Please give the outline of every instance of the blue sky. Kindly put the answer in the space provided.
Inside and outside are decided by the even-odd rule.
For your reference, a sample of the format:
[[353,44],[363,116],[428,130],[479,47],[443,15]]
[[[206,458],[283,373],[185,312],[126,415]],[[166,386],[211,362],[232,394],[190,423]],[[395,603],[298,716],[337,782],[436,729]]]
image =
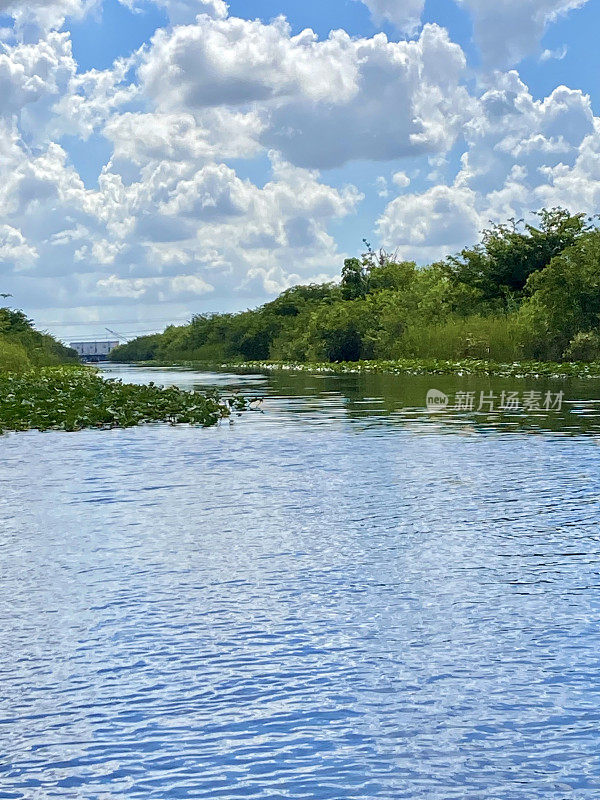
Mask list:
[[2,51],[0,58],[1,189],[0,248],[1,288],[39,324],[66,340],[101,335],[107,325],[129,335],[158,329],[202,311],[235,310],[262,303],[293,283],[334,279],[345,257],[360,252],[363,237],[422,265],[472,243],[488,221],[526,215],[548,204],[594,213],[600,212],[600,130],[598,93],[600,6],[595,0],[497,0],[338,0],[289,3],[271,0],[143,0],[54,0],[30,3],[0,0]]

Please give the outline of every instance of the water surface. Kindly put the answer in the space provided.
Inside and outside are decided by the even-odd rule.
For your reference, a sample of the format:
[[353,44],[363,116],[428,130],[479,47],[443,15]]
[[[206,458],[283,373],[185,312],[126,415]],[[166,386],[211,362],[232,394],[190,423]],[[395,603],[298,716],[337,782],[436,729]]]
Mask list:
[[0,671],[0,798],[81,800],[205,798],[388,798],[508,800],[597,798],[600,794],[600,499],[600,384],[590,381],[559,381],[567,399],[560,414],[426,414],[426,390],[558,389],[555,383],[435,377],[213,374],[111,367],[113,376],[192,387],[213,385],[264,399],[261,409],[211,429],[161,426],[103,432],[14,434],[0,438]]

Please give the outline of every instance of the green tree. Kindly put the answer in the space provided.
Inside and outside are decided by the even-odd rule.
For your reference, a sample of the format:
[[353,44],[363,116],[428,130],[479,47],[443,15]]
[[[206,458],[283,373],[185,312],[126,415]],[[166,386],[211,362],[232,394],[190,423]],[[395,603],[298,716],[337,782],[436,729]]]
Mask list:
[[125,362],[150,361],[156,358],[161,339],[158,333],[153,335],[141,336],[128,343],[122,344],[115,348],[109,355],[110,360],[118,362]]
[[565,209],[555,208],[539,212],[540,223],[538,227],[513,219],[507,224],[496,224],[483,232],[482,242],[474,247],[462,250],[460,254],[449,258],[446,262],[447,272],[455,282],[471,287],[479,291],[483,301],[499,301],[508,308],[523,297],[526,284],[531,275],[545,268],[553,258],[572,245],[592,227],[583,214],[572,215]]
[[531,296],[521,309],[521,316],[524,322],[532,331],[532,356],[540,358],[560,359],[577,333],[597,331],[600,325],[600,231],[596,230],[580,238],[577,243],[554,258],[546,269],[531,276],[527,284],[527,290]]
[[342,298],[345,300],[355,300],[364,298],[369,290],[369,271],[367,266],[364,262],[357,258],[351,258],[345,260],[342,270],[341,288]]
[[48,366],[77,361],[78,357],[75,351],[65,346],[49,334],[39,331],[34,328],[31,320],[21,311],[8,308],[0,308],[0,341],[3,345],[0,349],[0,369],[13,369],[15,364],[20,360],[24,369],[29,365],[38,366]]

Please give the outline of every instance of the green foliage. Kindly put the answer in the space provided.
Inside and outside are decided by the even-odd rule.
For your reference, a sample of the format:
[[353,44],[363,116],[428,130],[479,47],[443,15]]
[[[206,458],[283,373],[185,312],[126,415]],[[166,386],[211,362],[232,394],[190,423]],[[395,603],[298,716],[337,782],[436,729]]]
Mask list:
[[[165,361],[188,359],[211,362],[235,359],[243,360],[268,358],[280,336],[293,329],[305,313],[322,304],[327,305],[341,300],[340,287],[334,284],[324,284],[295,287],[285,291],[276,299],[258,309],[237,314],[208,314],[195,316],[189,325],[169,328],[159,337],[143,337],[152,340],[148,349],[145,342],[137,340],[116,349],[111,355],[112,360],[121,362],[147,360],[145,356],[150,354],[150,359]],[[139,352],[143,358],[136,357]]]
[[546,267],[555,256],[574,244],[590,228],[583,214],[573,215],[561,208],[541,211],[539,227],[511,219],[508,224],[494,225],[484,232],[481,244],[462,250],[458,256],[450,257],[446,263],[448,273],[455,282],[464,284],[479,291],[483,301],[501,301],[507,309],[522,296],[529,276]]
[[108,359],[119,362],[136,362],[149,361],[153,360],[156,356],[161,339],[160,335],[157,334],[153,335],[139,337],[128,343],[120,345],[111,352]]
[[31,322],[23,312],[5,308],[0,308],[0,372],[10,371],[21,372],[33,366],[49,366],[78,361],[77,353],[73,350],[66,347],[48,334],[40,332],[34,329]]
[[415,262],[403,262],[389,261],[380,265],[372,267],[369,271],[368,282],[368,291],[371,293],[385,290],[389,291],[402,292],[408,290],[415,280],[417,268]]
[[440,263],[421,268],[384,251],[374,252],[369,244],[361,257],[345,260],[340,283],[293,287],[258,309],[241,313],[197,316],[188,326],[170,327],[160,336],[143,338],[113,352],[114,360],[135,360],[231,362],[280,360],[296,362],[356,362],[367,359],[474,359],[508,361],[525,359],[597,358],[591,333],[600,330],[600,234],[582,214],[574,215],[560,208],[540,211],[538,227],[514,221],[485,230],[480,244]]
[[509,362],[521,359],[524,353],[523,332],[514,316],[504,315],[475,316],[452,318],[440,324],[422,327],[413,326],[406,331],[398,349],[400,356],[416,358],[437,358],[457,360],[469,358]]
[[367,250],[363,255],[361,259],[355,258],[346,259],[343,266],[340,287],[342,300],[354,300],[363,299],[369,294],[384,290],[390,290],[400,292],[408,288],[414,279],[416,267],[415,262],[398,262],[396,255],[391,255],[382,249],[377,253],[373,251],[369,243],[364,239]]
[[307,340],[309,344],[306,355],[310,359],[332,361],[355,361],[373,357],[373,344],[370,337],[376,326],[376,311],[366,300],[357,300],[320,307],[308,319]]
[[351,258],[345,260],[342,270],[341,286],[342,296],[342,300],[357,300],[365,297],[368,292],[369,278],[369,274],[367,266],[357,258]]
[[50,367],[21,374],[0,374],[0,432],[33,429],[45,430],[52,429],[70,431],[96,427],[101,428],[130,427],[152,422],[183,423],[206,426],[215,424],[222,418],[230,415],[233,409],[241,409],[245,405],[243,400],[220,401],[218,396],[180,390],[176,387],[164,388],[152,384],[145,386],[130,385],[117,381],[105,381],[94,370],[78,367]]
[[31,368],[31,362],[28,357],[26,349],[20,344],[0,336],[0,372],[22,372]]
[[581,361],[585,362],[596,361],[600,361],[600,333],[595,331],[591,332],[581,332],[576,334],[566,350],[564,356],[565,360],[570,361]]
[[524,325],[530,329],[533,345],[529,352],[532,357],[547,359],[559,359],[577,334],[598,330],[600,323],[600,231],[595,230],[586,234],[573,246],[554,258],[546,269],[531,276],[527,284],[530,297],[519,311]]

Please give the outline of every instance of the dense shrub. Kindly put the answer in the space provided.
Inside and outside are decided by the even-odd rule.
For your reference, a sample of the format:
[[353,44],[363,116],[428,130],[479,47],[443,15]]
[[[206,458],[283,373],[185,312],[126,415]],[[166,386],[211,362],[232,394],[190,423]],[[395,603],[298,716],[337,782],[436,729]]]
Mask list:
[[162,337],[157,334],[155,335],[139,337],[128,343],[121,345],[113,351],[116,355],[115,360],[122,362],[132,362],[149,361],[156,358],[158,350]]
[[513,315],[496,315],[494,316],[474,316],[462,318],[452,318],[438,325],[422,326],[409,328],[401,339],[397,355],[401,357],[416,358],[437,358],[457,360],[469,358],[509,362],[521,359],[525,353],[525,332]]
[[26,349],[20,344],[1,337],[0,340],[0,372],[23,372],[31,367],[31,362],[28,357]]
[[581,332],[575,335],[564,353],[564,359],[567,361],[600,361],[600,333],[594,331],[590,332]]
[[581,332],[585,333],[600,327],[600,230],[585,234],[577,243],[552,259],[547,268],[532,275],[526,284],[530,297],[522,306],[519,313],[523,323],[530,331],[530,357],[552,360],[560,359],[576,335]]
[[40,332],[34,329],[31,322],[23,312],[5,308],[0,308],[0,371],[23,371],[32,366],[49,366],[78,361],[77,353],[73,350],[66,347],[48,334]]

